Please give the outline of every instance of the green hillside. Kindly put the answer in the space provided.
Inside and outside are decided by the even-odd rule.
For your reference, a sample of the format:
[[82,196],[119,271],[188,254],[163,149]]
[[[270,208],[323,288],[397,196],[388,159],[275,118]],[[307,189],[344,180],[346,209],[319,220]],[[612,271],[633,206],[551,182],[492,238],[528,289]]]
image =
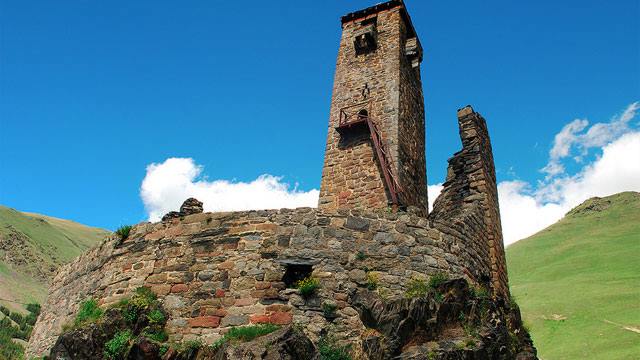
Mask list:
[[[47,284],[55,273],[56,269],[62,264],[68,262],[100,241],[109,233],[105,230],[89,227],[70,221],[45,216],[37,214],[24,213],[0,205],[0,299],[7,299],[23,303],[34,302],[42,302],[46,294]],[[20,306],[15,303],[1,300],[0,304],[14,310],[22,310]]]
[[519,304],[526,323],[529,327],[541,359],[547,360],[566,359],[640,359],[640,193],[626,192],[604,198],[593,198],[572,210],[560,221],[544,230],[507,248],[508,267],[511,289]]

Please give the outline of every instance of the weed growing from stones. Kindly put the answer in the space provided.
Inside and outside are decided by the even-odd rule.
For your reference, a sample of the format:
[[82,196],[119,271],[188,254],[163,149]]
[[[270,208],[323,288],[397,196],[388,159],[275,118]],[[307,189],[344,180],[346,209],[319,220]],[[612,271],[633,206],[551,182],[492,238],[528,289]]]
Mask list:
[[330,318],[335,317],[335,313],[337,309],[337,304],[330,302],[323,302],[322,307],[323,313],[326,318]]
[[371,290],[372,291],[377,289],[379,284],[379,278],[377,274],[370,272],[368,273],[367,274],[367,283],[366,285],[367,289]]
[[163,324],[166,320],[166,318],[162,311],[161,311],[157,309],[150,311],[146,318],[148,319],[150,324],[154,325],[159,324]]
[[351,346],[339,346],[336,342],[334,338],[329,336],[324,336],[326,337],[321,338],[318,344],[318,350],[320,354],[320,360],[353,360],[349,352]]
[[280,326],[273,324],[262,324],[258,325],[255,325],[239,327],[233,327],[220,339],[210,346],[212,349],[216,349],[226,343],[235,341],[240,342],[247,342],[252,340],[258,337],[266,335],[280,329]]
[[425,281],[417,278],[414,278],[409,281],[407,285],[407,289],[405,292],[405,296],[409,298],[415,298],[422,297],[426,296],[429,291],[429,287]]
[[123,225],[116,230],[115,233],[118,237],[120,241],[120,243],[127,239],[129,236],[131,229],[132,231],[133,226],[129,225]]
[[448,280],[448,277],[443,273],[437,273],[430,277],[429,282],[428,284],[431,289],[435,289],[442,284]]
[[318,279],[312,277],[308,277],[304,279],[297,282],[296,286],[299,291],[300,295],[304,297],[309,297],[313,295],[320,287],[320,283]]
[[104,312],[99,306],[97,301],[93,298],[89,298],[80,304],[80,307],[78,313],[71,326],[66,328],[77,328],[97,321],[103,316]]
[[360,251],[356,254],[356,259],[360,261],[362,261],[366,259],[366,254],[364,252]]
[[144,330],[143,334],[147,339],[160,343],[166,342],[168,340],[168,336],[166,332],[163,330]]
[[121,359],[129,348],[129,344],[132,338],[132,334],[130,330],[125,330],[119,332],[110,340],[105,344],[104,354],[105,358],[110,359]]

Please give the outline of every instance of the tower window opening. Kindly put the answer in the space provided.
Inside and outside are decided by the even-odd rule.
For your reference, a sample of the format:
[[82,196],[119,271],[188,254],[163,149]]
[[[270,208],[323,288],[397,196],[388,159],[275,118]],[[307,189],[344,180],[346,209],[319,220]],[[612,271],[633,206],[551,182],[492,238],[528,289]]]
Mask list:
[[286,268],[285,273],[281,281],[284,282],[287,288],[295,288],[297,282],[311,276],[313,269],[312,265],[308,264],[285,264]]
[[358,120],[360,120],[368,118],[368,111],[365,109],[363,109],[358,112]]

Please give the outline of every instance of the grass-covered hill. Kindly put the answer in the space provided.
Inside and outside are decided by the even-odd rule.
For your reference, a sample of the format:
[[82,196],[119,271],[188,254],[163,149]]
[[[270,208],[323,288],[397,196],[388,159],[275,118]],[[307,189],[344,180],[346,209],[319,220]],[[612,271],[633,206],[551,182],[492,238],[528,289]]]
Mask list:
[[[54,274],[58,266],[68,262],[103,239],[109,233],[105,230],[89,227],[71,221],[54,218],[37,214],[25,213],[0,205],[0,299],[12,300],[21,303],[42,302],[46,294],[47,284]],[[24,311],[23,307],[13,302],[0,300],[0,304],[15,311]]]
[[529,327],[540,357],[545,360],[570,359],[640,359],[640,193],[626,192],[603,198],[592,198],[569,212],[562,220],[542,231],[507,248],[507,258],[511,290],[520,306],[525,322]]

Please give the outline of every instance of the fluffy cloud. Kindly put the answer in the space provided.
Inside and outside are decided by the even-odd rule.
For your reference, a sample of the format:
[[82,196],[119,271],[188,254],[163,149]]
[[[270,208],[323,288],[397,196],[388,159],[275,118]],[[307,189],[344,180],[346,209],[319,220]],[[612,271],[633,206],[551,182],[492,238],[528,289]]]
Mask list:
[[282,181],[283,178],[265,174],[250,182],[235,182],[224,180],[209,181],[202,177],[203,167],[198,165],[190,158],[170,158],[159,164],[154,163],[147,166],[146,175],[141,186],[141,197],[148,213],[150,221],[157,221],[167,212],[178,209],[183,201],[190,197],[194,197],[204,202],[205,211],[236,211],[243,210],[306,207],[316,207],[319,195],[319,190],[301,191]]
[[580,162],[590,149],[595,148],[600,148],[621,136],[631,130],[629,123],[635,117],[637,112],[640,107],[640,103],[636,102],[631,104],[620,114],[613,117],[609,123],[596,123],[584,131],[589,126],[589,121],[585,119],[576,119],[564,126],[563,128],[555,137],[553,146],[549,153],[549,163],[541,170],[547,174],[547,178],[563,174],[565,170],[561,162],[565,158],[572,155],[572,150],[576,150],[579,153],[573,155],[574,160]]
[[568,211],[590,197],[598,196],[602,197],[625,191],[640,191],[640,132],[631,132],[621,136],[612,142],[602,147],[602,155],[590,164],[585,165],[580,172],[572,176],[567,175],[545,182],[541,182],[535,189],[523,181],[509,181],[501,182],[498,187],[504,237],[507,244],[529,236],[559,220]]
[[441,182],[440,184],[430,185],[428,187],[428,201],[429,211],[433,210],[433,205],[436,199],[439,195],[441,192],[443,188],[443,184]]

